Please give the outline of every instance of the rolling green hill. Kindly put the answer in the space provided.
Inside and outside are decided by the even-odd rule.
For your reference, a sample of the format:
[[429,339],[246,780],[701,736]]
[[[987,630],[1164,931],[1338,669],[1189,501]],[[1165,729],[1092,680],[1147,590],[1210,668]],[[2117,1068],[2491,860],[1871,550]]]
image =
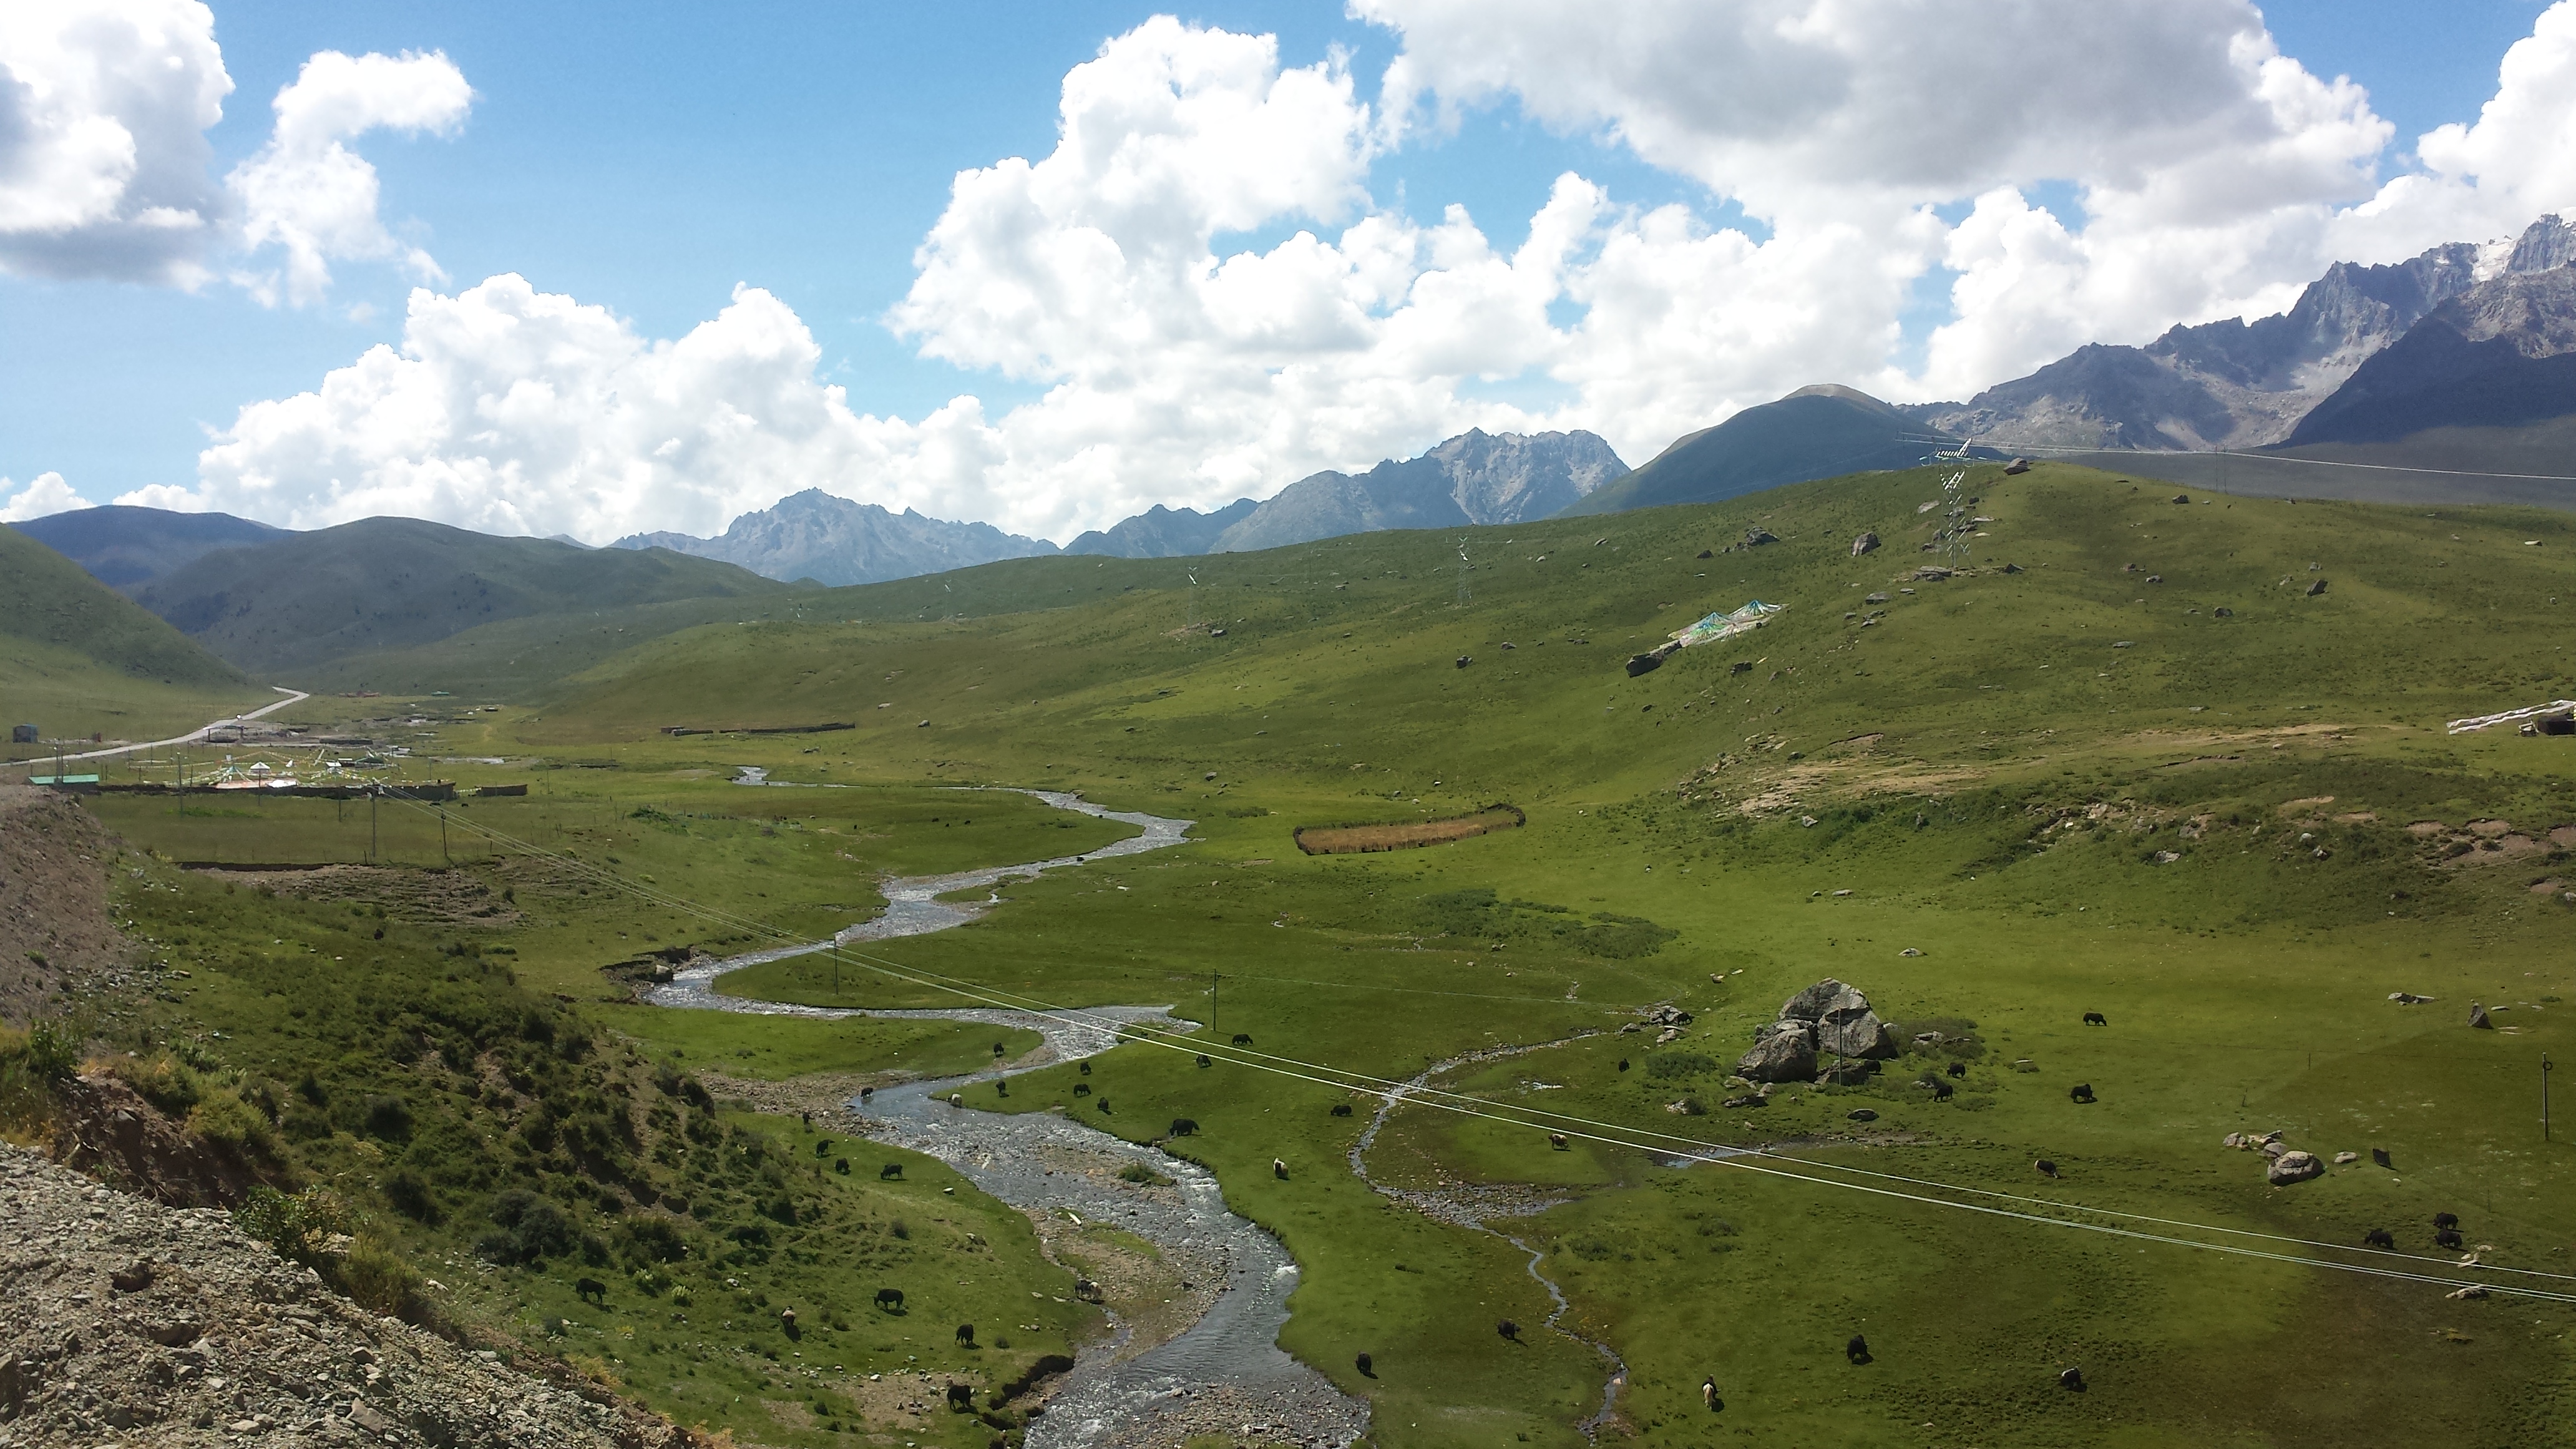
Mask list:
[[1804,387],[1777,401],[1741,411],[1723,423],[1677,439],[1644,466],[1600,488],[1564,510],[1562,516],[1600,515],[1647,507],[1714,502],[1795,483],[1871,469],[1904,468],[1918,463],[1932,450],[1955,445],[1956,440],[1928,430],[1893,407],[1856,390],[1836,385]]
[[[275,698],[155,616],[93,578],[72,561],[13,529],[0,529],[0,712],[6,724],[34,723],[46,738],[81,738],[94,732],[125,739],[165,738],[246,704]],[[8,758],[32,757],[37,751],[23,747],[9,752]]]
[[732,565],[658,550],[592,550],[547,540],[493,537],[413,519],[375,518],[202,556],[150,584],[138,596],[141,603],[228,660],[265,671],[300,671],[359,653],[418,647],[491,622],[552,613],[580,612],[689,599],[782,596],[789,588]]

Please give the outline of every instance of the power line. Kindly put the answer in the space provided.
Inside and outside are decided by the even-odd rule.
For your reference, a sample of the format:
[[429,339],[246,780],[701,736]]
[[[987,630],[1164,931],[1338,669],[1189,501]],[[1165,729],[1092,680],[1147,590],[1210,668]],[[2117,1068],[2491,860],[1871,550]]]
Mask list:
[[[1169,1051],[1201,1055],[1269,1074],[1395,1101],[1410,1099],[1437,1110],[1523,1128],[1548,1129],[1551,1122],[1568,1124],[1564,1134],[1619,1147],[1874,1196],[2177,1247],[2452,1288],[2476,1287],[2529,1299],[2576,1304],[2576,1293],[2469,1280],[2365,1263],[2344,1262],[2178,1236],[1811,1175],[1815,1171],[1830,1171],[2068,1212],[2267,1240],[2337,1252],[2366,1251],[2335,1244],[2061,1202],[1796,1158],[1759,1149],[1734,1148],[1650,1129],[1628,1128],[1570,1114],[1507,1104],[1355,1071],[1209,1042],[1173,1042],[1124,1022],[1055,1005],[1027,995],[928,973],[843,947],[836,941],[817,942],[773,926],[635,884],[570,856],[559,855],[477,823],[466,827],[478,835],[578,870],[639,897],[698,917],[841,956],[895,980]],[[2477,1265],[2483,1271],[2575,1281],[2576,1276]],[[1635,1140],[1641,1136],[1681,1145],[1682,1151]],[[418,798],[397,790],[398,797],[425,811]],[[2412,1264],[2433,1261],[2412,1255],[2392,1255]],[[1784,1163],[1811,1170],[1803,1173],[1767,1163]]]

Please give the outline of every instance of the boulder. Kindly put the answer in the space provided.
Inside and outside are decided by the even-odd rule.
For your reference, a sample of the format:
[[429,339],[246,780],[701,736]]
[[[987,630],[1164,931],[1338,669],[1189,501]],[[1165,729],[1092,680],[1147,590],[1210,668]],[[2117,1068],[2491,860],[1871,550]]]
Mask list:
[[1736,1074],[1755,1082],[1810,1081],[1816,1072],[1814,1051],[1808,1028],[1801,1022],[1780,1022],[1766,1030],[1753,1048],[1741,1056],[1736,1066]]
[[1847,1057],[1831,1064],[1819,1072],[1815,1079],[1816,1085],[1853,1086],[1865,1083],[1872,1074],[1868,1061]]
[[2309,1180],[2323,1175],[2326,1165],[2313,1154],[2296,1150],[2286,1152],[2271,1161],[2266,1170],[2267,1180],[2273,1185],[2288,1185]]
[[2493,1025],[2487,1010],[2482,1004],[2472,1003],[2468,1024],[2472,1029],[2492,1029]]
[[1798,993],[1783,1004],[1778,1013],[1778,1020],[1815,1022],[1847,994],[1864,1009],[1868,1004],[1858,991],[1832,978],[1826,978]]
[[1847,1114],[1847,1120],[1855,1122],[1869,1122],[1877,1120],[1878,1114],[1872,1109],[1860,1108],[1854,1110]]
[[1747,530],[1743,542],[1745,546],[1759,546],[1779,541],[1777,536],[1766,529],[1756,526]]
[[1879,536],[1869,531],[1865,531],[1856,537],[1851,547],[1851,557],[1861,557],[1877,549],[1881,543]]
[[2334,1163],[2339,1166],[2353,1163],[2359,1161],[2359,1154],[2351,1151],[2343,1151],[2336,1154],[2334,1158]]
[[1876,1059],[1892,1058],[1899,1053],[1893,1032],[1864,1004],[1855,1010],[1830,1012],[1817,1023],[1816,1038],[1819,1050],[1849,1058]]

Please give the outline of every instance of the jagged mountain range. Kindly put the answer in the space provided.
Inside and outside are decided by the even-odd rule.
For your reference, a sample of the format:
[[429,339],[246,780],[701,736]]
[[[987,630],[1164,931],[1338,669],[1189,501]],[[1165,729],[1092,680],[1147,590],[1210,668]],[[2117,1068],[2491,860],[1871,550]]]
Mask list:
[[1386,460],[1362,475],[1325,471],[1292,483],[1221,534],[1208,552],[1247,552],[1353,533],[1394,528],[1433,528],[1520,522],[1554,515],[1631,471],[1605,440],[1584,430],[1526,435],[1470,430],[1409,461]]
[[2535,221],[2512,245],[2457,243],[2436,247],[2404,263],[2374,266],[2338,263],[2308,287],[2290,311],[2250,322],[2234,319],[2174,328],[2145,347],[2090,345],[2021,378],[1989,388],[1965,402],[1910,405],[1902,411],[1929,429],[2003,447],[2170,450],[2259,448],[2285,442],[2369,361],[2445,305],[2499,279],[2561,269],[2576,258],[2576,226],[2554,215]]
[[1053,543],[1010,534],[985,523],[959,523],[931,518],[909,509],[900,514],[811,487],[736,518],[723,535],[710,539],[669,532],[634,534],[618,540],[611,547],[630,549],[663,548],[679,553],[733,563],[767,577],[788,581],[806,579],[832,586],[879,582],[1013,558],[1055,554]]

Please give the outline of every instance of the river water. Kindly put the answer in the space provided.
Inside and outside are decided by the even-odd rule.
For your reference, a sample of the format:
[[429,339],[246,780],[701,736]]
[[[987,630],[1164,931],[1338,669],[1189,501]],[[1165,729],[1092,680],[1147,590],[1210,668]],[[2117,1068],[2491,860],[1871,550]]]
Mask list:
[[[1179,1335],[1141,1354],[1128,1355],[1123,1324],[1109,1341],[1085,1349],[1028,1430],[1029,1449],[1115,1449],[1172,1442],[1201,1433],[1343,1449],[1367,1432],[1369,1408],[1275,1346],[1299,1270],[1277,1238],[1226,1208],[1216,1178],[1201,1168],[1053,1113],[1002,1114],[963,1109],[944,1100],[956,1088],[1005,1074],[991,1071],[887,1088],[848,1105],[886,1139],[945,1161],[994,1197],[1033,1214],[1115,1225],[1158,1246],[1173,1263],[1210,1265],[1222,1283],[1206,1311]],[[1164,1006],[1120,1006],[1040,1013],[988,1007],[862,1011],[829,1009],[724,996],[711,989],[718,977],[754,964],[846,945],[928,934],[976,920],[992,903],[944,903],[939,896],[1035,876],[1047,870],[1184,844],[1191,821],[1103,809],[1067,792],[1023,792],[1057,808],[1136,826],[1142,833],[1087,853],[1025,864],[882,882],[887,910],[820,943],[757,952],[687,969],[648,996],[653,1005],[826,1018],[861,1016],[961,1020],[1037,1031],[1046,1044],[1015,1067],[1076,1060],[1109,1050],[1125,1032],[1195,1029]],[[1140,1161],[1174,1184],[1167,1189],[1125,1182],[1115,1170]],[[1070,1162],[1107,1170],[1066,1170]]]

